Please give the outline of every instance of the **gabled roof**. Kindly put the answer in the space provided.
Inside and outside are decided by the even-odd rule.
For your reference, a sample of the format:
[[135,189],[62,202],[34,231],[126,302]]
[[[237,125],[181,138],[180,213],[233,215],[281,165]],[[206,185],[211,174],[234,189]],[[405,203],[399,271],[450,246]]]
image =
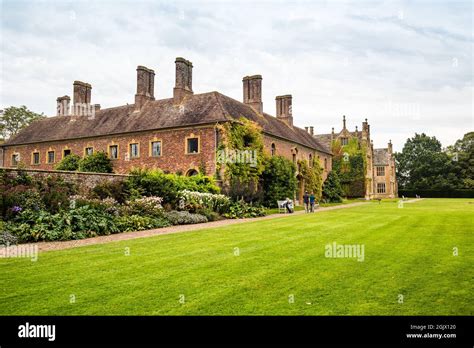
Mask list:
[[215,123],[219,122],[234,121],[244,117],[256,122],[261,125],[265,133],[281,138],[330,154],[331,152],[303,129],[296,127],[290,127],[280,120],[268,114],[259,114],[254,109],[247,105],[217,92],[190,95],[184,98],[182,102],[178,104],[171,98],[147,102],[140,111],[135,111],[135,105],[133,104],[104,109],[97,111],[94,118],[86,116],[62,116],[48,117],[34,122],[29,126],[7,141],[3,146],[86,138],[145,131]]
[[373,152],[374,160],[374,165],[389,165],[390,163],[390,155],[388,149],[389,148],[381,148],[377,149],[374,149]]

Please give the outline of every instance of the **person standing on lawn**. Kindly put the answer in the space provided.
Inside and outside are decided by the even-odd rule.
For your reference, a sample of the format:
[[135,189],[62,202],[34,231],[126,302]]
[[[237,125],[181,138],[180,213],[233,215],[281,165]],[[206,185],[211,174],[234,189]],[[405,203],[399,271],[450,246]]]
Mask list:
[[307,214],[309,211],[309,196],[308,191],[305,191],[304,195],[303,196],[303,200],[305,211]]
[[313,212],[314,212],[315,198],[314,192],[311,192],[310,196],[309,197],[310,207],[310,211]]

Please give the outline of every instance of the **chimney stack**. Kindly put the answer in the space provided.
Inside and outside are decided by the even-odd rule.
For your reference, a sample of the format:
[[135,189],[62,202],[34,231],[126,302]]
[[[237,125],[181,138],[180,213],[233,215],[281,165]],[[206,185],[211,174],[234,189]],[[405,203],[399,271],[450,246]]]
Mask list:
[[57,116],[68,116],[70,111],[70,97],[66,95],[65,96],[59,97],[57,99]]
[[252,76],[247,76],[243,78],[243,99],[244,103],[253,107],[255,111],[261,114],[263,113],[262,92],[262,75],[254,75]]
[[310,126],[310,134],[313,135],[314,135],[314,126]]
[[187,95],[193,95],[192,84],[192,70],[193,66],[191,62],[181,57],[177,57],[175,61],[176,68],[175,85],[173,92],[173,95],[176,102],[181,102],[183,98]]
[[73,110],[72,115],[88,115],[90,109],[91,97],[91,91],[92,87],[89,83],[85,83],[81,81],[74,81],[73,86]]
[[392,154],[393,150],[392,143],[390,139],[388,145],[388,150],[389,154]]
[[305,131],[309,133],[309,127],[305,127]]
[[154,95],[154,78],[155,74],[153,70],[143,66],[138,66],[136,70],[137,72],[137,91],[135,97],[135,109],[140,110],[146,102],[151,100],[155,100]]
[[346,129],[346,119],[344,114],[343,117],[343,129]]
[[284,95],[282,96],[277,96],[276,99],[276,117],[287,124],[287,125],[291,127],[293,126],[292,107],[292,96],[290,95]]

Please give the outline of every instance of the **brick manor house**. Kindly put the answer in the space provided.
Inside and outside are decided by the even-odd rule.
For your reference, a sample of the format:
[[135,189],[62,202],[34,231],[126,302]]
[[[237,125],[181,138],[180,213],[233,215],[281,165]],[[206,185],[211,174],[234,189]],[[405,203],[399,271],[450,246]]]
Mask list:
[[389,141],[387,148],[374,148],[373,141],[370,136],[370,126],[366,118],[362,125],[362,130],[359,131],[357,125],[354,132],[349,131],[346,127],[346,119],[343,115],[343,126],[341,132],[335,133],[333,128],[331,134],[315,134],[314,136],[321,144],[327,148],[331,148],[333,141],[339,140],[342,146],[347,145],[352,138],[357,138],[360,145],[365,148],[366,160],[367,165],[365,175],[365,199],[380,198],[393,198],[398,197],[398,188],[396,178],[396,173],[395,160],[391,141]]
[[[281,155],[295,162],[303,158],[311,163],[317,159],[322,166],[324,180],[332,167],[332,156],[330,147],[323,145],[313,135],[313,126],[310,131],[293,126],[292,95],[276,96],[276,117],[264,112],[262,101],[262,79],[260,75],[247,76],[243,78],[243,102],[238,101],[215,91],[195,95],[192,86],[192,63],[182,58],[176,58],[175,63],[176,70],[175,85],[172,98],[155,100],[154,93],[155,71],[138,65],[135,103],[103,109],[97,104],[91,104],[91,85],[77,80],[73,85],[73,103],[71,108],[69,95],[57,98],[57,115],[36,121],[0,146],[3,150],[3,166],[16,167],[20,163],[27,168],[50,170],[63,158],[71,154],[86,156],[97,151],[106,152],[113,161],[115,173],[126,173],[133,168],[160,168],[166,172],[179,172],[185,175],[193,175],[201,171],[208,176],[216,173],[216,152],[220,137],[218,124],[235,122],[244,117],[259,124],[263,128],[264,147],[269,155]],[[300,182],[298,198],[305,188]]]

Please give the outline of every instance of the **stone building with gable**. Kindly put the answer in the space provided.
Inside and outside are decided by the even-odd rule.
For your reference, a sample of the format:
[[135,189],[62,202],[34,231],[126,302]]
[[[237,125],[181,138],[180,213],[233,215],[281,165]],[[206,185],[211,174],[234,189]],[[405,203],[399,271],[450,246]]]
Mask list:
[[354,138],[357,139],[361,147],[364,147],[366,165],[365,172],[365,199],[390,198],[398,197],[398,188],[396,178],[395,160],[391,141],[389,141],[387,148],[374,148],[373,141],[371,138],[370,127],[367,118],[362,124],[362,128],[359,132],[357,125],[354,131],[348,130],[346,126],[346,119],[343,115],[343,126],[340,132],[334,132],[334,126],[330,134],[315,134],[314,136],[321,144],[327,148],[332,148],[333,142],[339,140],[343,147],[349,144],[349,141]]
[[[276,96],[276,115],[272,116],[264,111],[262,100],[262,79],[260,75],[247,76],[243,78],[243,101],[238,101],[216,91],[194,94],[192,82],[193,63],[183,58],[175,58],[175,84],[171,98],[155,100],[155,71],[143,66],[137,66],[136,92],[134,103],[102,109],[100,104],[92,104],[92,84],[77,81],[73,82],[73,104],[69,95],[57,98],[57,115],[36,121],[0,146],[3,151],[2,159],[4,167],[17,167],[20,163],[27,168],[52,170],[59,161],[71,154],[86,156],[98,151],[106,152],[111,159],[116,173],[126,173],[133,168],[159,168],[166,172],[194,175],[199,172],[208,175],[216,174],[216,153],[220,138],[218,125],[227,122],[236,122],[243,117],[259,124],[263,131],[264,147],[269,155],[282,155],[295,163],[299,160],[318,161],[323,169],[324,180],[332,166],[331,150],[308,132],[293,125],[292,95]],[[299,196],[304,189],[303,182],[299,183]]]

